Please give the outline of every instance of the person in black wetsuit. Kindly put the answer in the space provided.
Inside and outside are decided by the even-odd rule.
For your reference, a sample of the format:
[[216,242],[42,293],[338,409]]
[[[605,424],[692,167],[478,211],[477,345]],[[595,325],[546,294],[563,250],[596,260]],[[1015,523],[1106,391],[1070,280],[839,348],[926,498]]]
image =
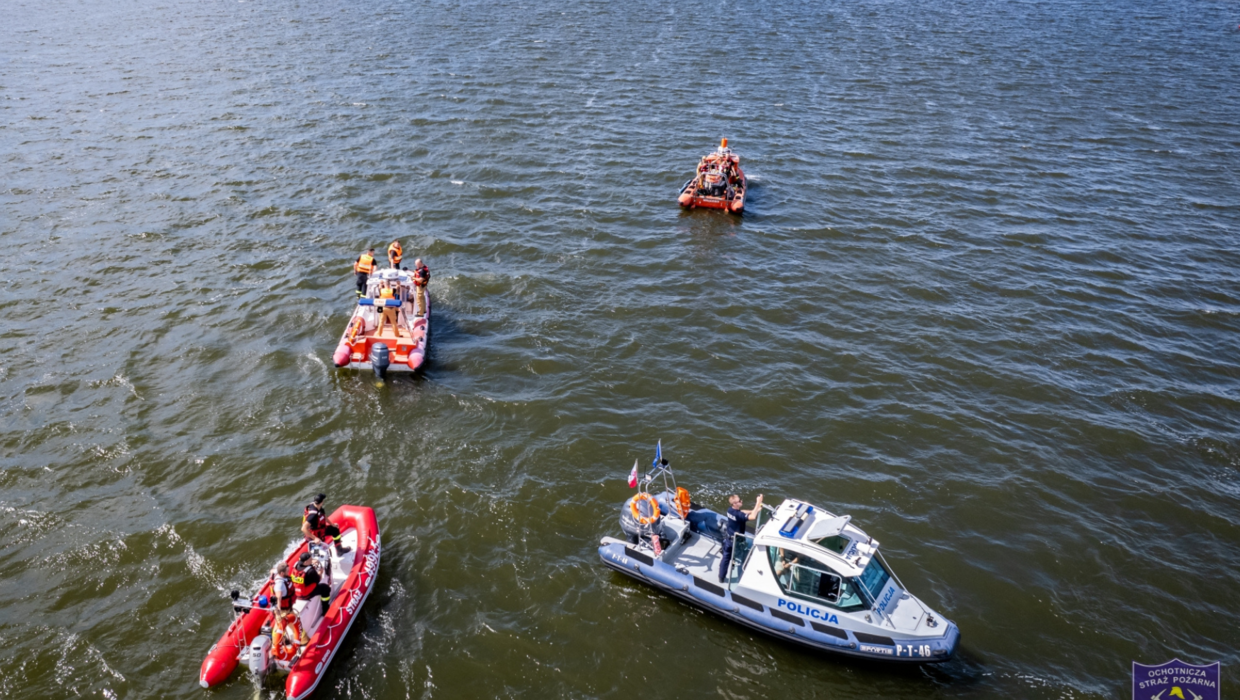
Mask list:
[[729,497],[730,506],[726,513],[726,520],[725,537],[722,550],[722,555],[718,577],[720,583],[725,583],[732,557],[734,538],[737,534],[744,535],[747,531],[747,522],[755,518],[762,505],[763,496],[759,495],[753,508],[747,511],[741,510],[742,502],[739,494],[734,494]]

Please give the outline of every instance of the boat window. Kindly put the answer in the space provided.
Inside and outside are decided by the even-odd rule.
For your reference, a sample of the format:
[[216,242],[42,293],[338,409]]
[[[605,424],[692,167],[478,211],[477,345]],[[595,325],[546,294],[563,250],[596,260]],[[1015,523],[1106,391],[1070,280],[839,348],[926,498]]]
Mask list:
[[837,554],[843,554],[851,542],[850,538],[840,535],[835,535],[814,540],[815,543],[824,548]]
[[806,555],[776,547],[767,547],[768,557],[778,584],[785,594],[833,607],[846,612],[865,609],[867,605],[853,580],[840,577],[825,564]]
[[864,570],[858,580],[865,589],[869,596],[870,600],[876,600],[886,584],[891,577],[889,572],[885,568],[877,556],[874,556]]

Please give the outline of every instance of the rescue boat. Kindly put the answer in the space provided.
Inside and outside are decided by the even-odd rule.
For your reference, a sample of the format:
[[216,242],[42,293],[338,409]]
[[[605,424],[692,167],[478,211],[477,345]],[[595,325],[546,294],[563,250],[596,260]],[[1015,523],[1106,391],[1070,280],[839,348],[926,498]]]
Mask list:
[[[776,508],[764,504],[757,516],[753,534],[735,534],[724,581],[717,579],[726,530],[724,516],[692,501],[687,490],[677,485],[660,448],[651,473],[646,476],[640,492],[622,506],[620,524],[626,539],[603,537],[598,550],[604,565],[692,604],[762,633],[817,650],[850,657],[918,663],[935,663],[950,660],[961,638],[956,625],[908,592],[879,552],[879,542],[852,523],[850,515],[837,515],[800,500],[788,499]],[[650,493],[648,486],[658,477],[663,476],[662,492]]]
[[[215,687],[228,679],[239,664],[244,663],[261,681],[270,673],[286,673],[285,695],[292,700],[305,699],[315,690],[373,588],[378,574],[381,550],[380,534],[374,510],[368,507],[342,505],[328,518],[341,529],[340,543],[352,550],[340,555],[335,554],[334,547],[318,545],[311,549],[304,540],[284,558],[290,567],[308,550],[323,566],[322,581],[331,583],[331,602],[325,614],[318,599],[296,601],[293,608],[297,618],[289,623],[299,633],[292,636],[298,641],[309,640],[282,654],[280,647],[274,647],[271,631],[274,621],[271,606],[274,602],[270,577],[251,599],[242,600],[238,591],[232,591],[234,618],[225,633],[209,650],[201,666],[199,681],[203,688]],[[277,625],[283,633],[290,633],[281,625]]]
[[693,208],[698,207],[720,209],[739,214],[743,211],[747,186],[747,180],[739,164],[739,158],[728,146],[728,141],[725,137],[716,150],[702,158],[698,165],[696,175],[681,188],[678,201],[683,208]]
[[410,270],[385,269],[371,275],[367,283],[366,295],[360,298],[333,356],[335,367],[365,370],[370,368],[379,379],[385,379],[388,371],[403,372],[417,371],[425,362],[429,333],[430,297],[423,287],[425,315],[417,316],[415,295],[417,291]]

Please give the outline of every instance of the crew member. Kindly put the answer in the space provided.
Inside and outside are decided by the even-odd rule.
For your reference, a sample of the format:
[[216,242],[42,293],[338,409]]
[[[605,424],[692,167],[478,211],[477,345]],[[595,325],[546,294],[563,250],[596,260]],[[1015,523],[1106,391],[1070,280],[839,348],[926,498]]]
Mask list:
[[758,496],[754,507],[748,511],[741,510],[742,502],[739,494],[734,494],[729,497],[730,506],[726,512],[726,519],[725,537],[722,550],[722,555],[718,577],[720,583],[724,582],[728,573],[732,556],[734,540],[736,535],[745,535],[748,521],[755,518],[762,505],[763,499],[762,495]]
[[787,549],[779,548],[779,553],[778,560],[774,570],[774,575],[786,589],[796,589],[795,583],[799,582],[799,568],[794,568],[794,565],[799,565],[799,555]]
[[293,567],[290,577],[294,586],[295,597],[299,600],[311,600],[317,596],[321,602],[322,612],[325,616],[329,606],[331,589],[327,583],[322,582],[322,576],[319,569],[320,563],[308,552],[303,552],[298,561]]
[[292,609],[294,601],[294,592],[293,583],[289,574],[289,568],[286,562],[281,561],[272,570],[273,581],[272,590],[276,600],[276,612],[287,611]]
[[413,278],[415,289],[416,315],[420,317],[425,315],[426,303],[426,287],[430,278],[430,272],[428,266],[425,265],[421,259],[416,259],[414,265],[415,269]]
[[301,528],[303,535],[312,542],[323,543],[325,537],[332,537],[336,553],[339,556],[352,550],[351,548],[343,547],[337,538],[341,535],[339,528],[330,522],[322,505],[326,498],[325,494],[319,493],[310,505],[305,506]]
[[399,269],[403,254],[403,250],[399,240],[395,240],[388,246],[387,253],[391,268],[395,269]]
[[355,263],[354,270],[356,274],[357,294],[360,297],[365,295],[366,287],[369,275],[375,270],[377,266],[374,259],[375,249],[370,248],[359,256]]

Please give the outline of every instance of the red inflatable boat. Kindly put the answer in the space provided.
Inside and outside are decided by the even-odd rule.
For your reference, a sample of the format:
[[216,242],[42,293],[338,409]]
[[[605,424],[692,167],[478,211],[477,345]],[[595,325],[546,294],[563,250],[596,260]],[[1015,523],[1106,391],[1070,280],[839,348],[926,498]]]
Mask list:
[[[316,688],[374,585],[378,574],[381,550],[380,535],[374,511],[367,507],[343,505],[328,517],[341,531],[340,542],[353,550],[337,556],[331,547],[317,546],[310,550],[324,565],[323,582],[331,582],[331,604],[324,615],[319,599],[298,602],[293,606],[302,640],[309,639],[289,658],[283,660],[272,646],[270,628],[274,620],[267,600],[274,600],[270,578],[250,601],[240,600],[237,592],[233,593],[236,617],[219,641],[211,647],[201,667],[200,686],[209,688],[225,682],[241,661],[261,678],[268,672],[286,672],[285,691],[288,698],[298,700],[308,697]],[[285,558],[290,567],[309,549],[303,541]]]
[[739,156],[735,155],[727,146],[728,142],[725,137],[718,149],[702,158],[698,166],[696,175],[681,188],[678,201],[681,206],[687,208],[699,207],[720,209],[738,214],[743,211],[747,186],[747,180],[739,164]]

